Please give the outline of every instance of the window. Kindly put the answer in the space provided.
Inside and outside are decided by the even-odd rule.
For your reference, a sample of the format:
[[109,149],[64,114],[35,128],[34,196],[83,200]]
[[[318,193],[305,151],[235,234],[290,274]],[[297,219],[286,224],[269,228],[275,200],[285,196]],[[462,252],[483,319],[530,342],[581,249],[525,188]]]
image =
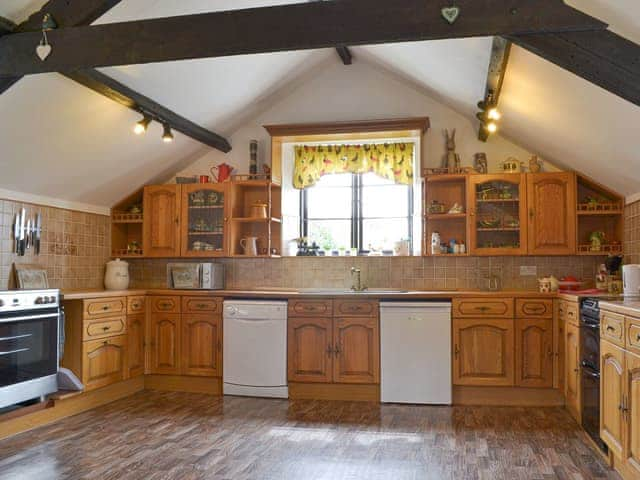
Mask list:
[[400,185],[371,173],[360,174],[342,173],[323,176],[316,184],[301,191],[301,226],[302,236],[307,237],[310,244],[315,241],[322,250],[329,251],[355,248],[358,252],[392,250],[396,242],[405,239],[412,240],[413,198],[413,187],[406,185]]

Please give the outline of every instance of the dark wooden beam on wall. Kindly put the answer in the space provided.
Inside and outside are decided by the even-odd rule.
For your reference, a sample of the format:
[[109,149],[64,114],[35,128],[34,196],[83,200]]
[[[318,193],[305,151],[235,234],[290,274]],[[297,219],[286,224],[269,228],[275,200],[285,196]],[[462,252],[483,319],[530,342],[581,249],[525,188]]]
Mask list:
[[123,65],[306,49],[333,48],[337,45],[358,45],[483,36],[509,35],[606,29],[605,23],[568,6],[561,0],[482,0],[455,0],[461,14],[450,24],[442,15],[443,2],[434,0],[342,0],[336,1],[292,4],[89,26],[63,28],[50,32],[49,39],[54,48],[47,61],[41,61],[33,52],[40,39],[40,32],[11,34],[0,38],[0,77],[57,71],[67,71],[105,66]]
[[[491,55],[487,76],[487,79],[485,88],[484,101],[491,99],[491,103],[494,107],[498,105],[500,95],[508,63],[509,56],[511,48],[511,42],[503,37],[493,37]],[[478,138],[482,141],[486,142],[489,136],[489,133],[482,123],[479,128]]]
[[577,75],[640,107],[640,45],[630,41],[608,30],[601,31],[556,33],[544,35],[535,34],[531,35],[513,35],[507,37],[514,43]]
[[172,128],[197,141],[226,153],[231,150],[231,145],[225,138],[200,126],[170,110],[149,98],[135,91],[105,74],[94,69],[67,72],[65,76],[126,107],[148,115],[155,119],[168,123]]
[[[18,25],[14,25],[12,33],[19,33],[36,31],[40,32],[45,14],[52,15],[59,27],[71,27],[91,24],[109,10],[122,1],[120,0],[49,0],[41,9],[34,13],[25,21]],[[0,77],[0,95],[21,79],[21,75]],[[37,43],[32,47],[35,49]]]

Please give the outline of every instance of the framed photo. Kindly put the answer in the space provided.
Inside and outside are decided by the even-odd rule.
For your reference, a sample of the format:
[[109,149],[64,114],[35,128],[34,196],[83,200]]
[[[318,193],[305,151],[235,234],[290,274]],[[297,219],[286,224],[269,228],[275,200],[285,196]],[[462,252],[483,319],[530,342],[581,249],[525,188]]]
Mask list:
[[48,289],[49,285],[47,273],[41,266],[35,265],[15,265],[16,279],[16,284],[18,289]]

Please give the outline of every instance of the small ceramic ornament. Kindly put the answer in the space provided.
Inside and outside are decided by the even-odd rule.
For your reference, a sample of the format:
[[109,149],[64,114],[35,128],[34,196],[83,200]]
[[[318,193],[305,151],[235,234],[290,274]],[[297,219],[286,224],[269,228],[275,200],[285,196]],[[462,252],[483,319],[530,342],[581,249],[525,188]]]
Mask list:
[[458,18],[460,14],[460,8],[456,6],[452,6],[450,7],[445,7],[441,9],[441,13],[443,17],[448,23],[453,24]]
[[538,279],[539,289],[540,293],[550,293],[551,291],[551,287],[552,283],[550,278],[549,277],[545,277],[545,278]]
[[36,51],[37,56],[39,57],[41,61],[45,61],[47,57],[51,54],[52,48],[50,44],[41,44],[37,46]]

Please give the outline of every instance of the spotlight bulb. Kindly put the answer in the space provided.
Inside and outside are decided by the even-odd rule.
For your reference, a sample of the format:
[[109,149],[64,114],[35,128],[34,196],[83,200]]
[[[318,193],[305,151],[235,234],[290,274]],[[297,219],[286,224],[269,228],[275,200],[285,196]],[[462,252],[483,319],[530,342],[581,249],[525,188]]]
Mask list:
[[152,120],[151,118],[145,115],[141,120],[136,123],[133,130],[136,135],[141,135],[145,133],[147,131],[148,127]]
[[492,120],[500,120],[501,116],[502,116],[498,109],[494,107],[495,108],[491,108],[488,112],[488,118]]
[[170,126],[168,124],[164,124],[164,132],[162,138],[165,143],[169,143],[173,142],[174,137],[171,130]]
[[498,129],[497,125],[495,122],[491,122],[486,125],[486,128],[489,133],[496,133]]

